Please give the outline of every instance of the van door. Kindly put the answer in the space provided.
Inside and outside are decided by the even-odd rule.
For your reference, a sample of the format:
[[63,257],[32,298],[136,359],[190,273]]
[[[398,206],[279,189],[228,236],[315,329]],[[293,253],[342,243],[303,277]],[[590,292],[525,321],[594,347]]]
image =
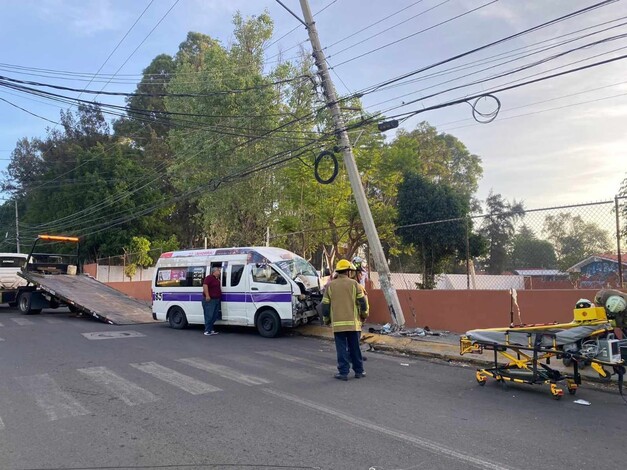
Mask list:
[[255,307],[255,311],[266,306],[275,309],[281,319],[292,319],[292,290],[291,283],[277,269],[270,265],[250,264],[251,269],[248,278],[250,285],[250,296]]
[[244,273],[246,266],[244,261],[236,260],[225,262],[223,266],[222,277],[222,319],[230,324],[234,324],[247,325],[247,309],[246,280]]

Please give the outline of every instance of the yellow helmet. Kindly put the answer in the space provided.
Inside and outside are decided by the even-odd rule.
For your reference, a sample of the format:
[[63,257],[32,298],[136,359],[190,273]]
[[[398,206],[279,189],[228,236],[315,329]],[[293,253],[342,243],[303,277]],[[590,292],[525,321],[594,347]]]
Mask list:
[[356,269],[354,265],[349,261],[345,259],[342,259],[337,262],[335,270],[338,271],[354,270]]

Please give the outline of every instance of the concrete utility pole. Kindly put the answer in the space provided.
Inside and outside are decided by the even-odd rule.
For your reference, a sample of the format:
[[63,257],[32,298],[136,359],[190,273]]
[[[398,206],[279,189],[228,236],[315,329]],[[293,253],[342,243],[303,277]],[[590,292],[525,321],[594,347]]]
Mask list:
[[306,26],[313,49],[313,56],[321,78],[327,104],[331,112],[335,128],[340,141],[343,152],[343,158],[362,222],[366,233],[375,268],[378,273],[381,286],[394,324],[400,327],[404,325],[405,321],[397,294],[391,283],[391,278],[389,269],[364,191],[349,139],[341,113],[334,86],[332,82],[312,14],[307,0],[300,0]]
[[17,253],[20,253],[20,249],[19,228],[19,221],[18,208],[17,199],[15,199],[15,214],[16,234],[16,243]]

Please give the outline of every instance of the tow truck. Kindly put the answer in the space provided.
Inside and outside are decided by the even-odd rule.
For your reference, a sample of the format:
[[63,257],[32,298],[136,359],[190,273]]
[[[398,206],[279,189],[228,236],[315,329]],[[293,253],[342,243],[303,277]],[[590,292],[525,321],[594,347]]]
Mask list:
[[[39,314],[45,308],[57,308],[65,305],[74,313],[89,315],[101,321],[111,324],[132,324],[153,322],[150,305],[132,298],[81,272],[79,252],[80,237],[49,235],[39,235],[35,241],[21,270],[17,274],[26,281],[26,285],[18,286],[15,301],[22,314]],[[50,253],[36,251],[39,245],[44,244],[61,244],[66,243],[75,244],[75,249],[73,253],[64,252]]]

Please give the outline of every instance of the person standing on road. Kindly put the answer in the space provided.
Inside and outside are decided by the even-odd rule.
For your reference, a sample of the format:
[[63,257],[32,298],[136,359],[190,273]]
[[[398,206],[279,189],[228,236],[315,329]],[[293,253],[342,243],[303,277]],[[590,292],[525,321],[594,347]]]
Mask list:
[[359,284],[348,276],[349,271],[356,269],[348,260],[342,259],[336,265],[337,278],[330,283],[325,291],[322,302],[323,316],[324,323],[332,326],[335,339],[338,366],[338,373],[333,377],[344,381],[348,380],[351,364],[355,373],[355,378],[362,378],[366,375],[363,365],[363,360],[359,344],[359,339],[363,321],[367,315],[367,305],[364,294]]
[[204,278],[203,285],[203,298],[202,303],[205,325],[204,335],[215,335],[219,334],[213,329],[214,324],[217,319],[220,308],[221,296],[221,285],[220,281],[221,275],[221,269],[218,267],[214,267],[209,275]]

